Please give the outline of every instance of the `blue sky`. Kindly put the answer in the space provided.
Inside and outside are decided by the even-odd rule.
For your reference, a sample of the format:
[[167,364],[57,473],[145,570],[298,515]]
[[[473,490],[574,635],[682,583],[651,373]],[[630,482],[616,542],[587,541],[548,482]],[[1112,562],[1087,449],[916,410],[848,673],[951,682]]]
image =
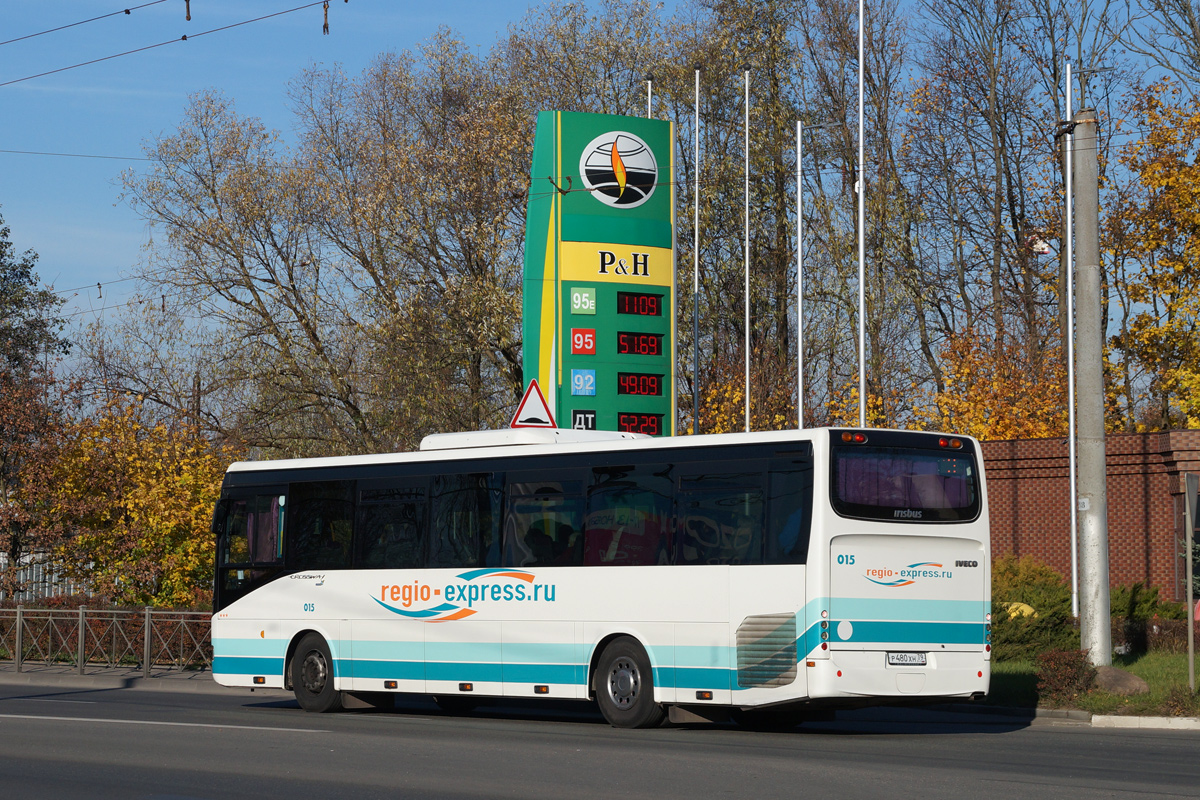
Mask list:
[[[330,35],[322,35],[321,5],[181,42],[180,38],[304,5],[312,0],[190,0],[192,21],[185,21],[185,0],[164,1],[57,32],[0,45],[0,83],[168,41],[165,46],[46,76],[0,86],[0,151],[32,151],[100,156],[141,157],[143,142],[176,129],[189,93],[215,87],[234,99],[240,114],[260,117],[269,127],[289,131],[291,124],[286,98],[287,83],[308,65],[341,63],[349,73],[359,72],[379,53],[413,48],[447,25],[485,54],[509,25],[526,15],[527,0],[444,0],[414,3],[395,0],[330,0]],[[38,277],[58,290],[90,288],[63,294],[73,323],[84,323],[126,301],[137,285],[128,278],[150,239],[150,230],[119,198],[120,171],[145,165],[140,161],[0,153],[0,209],[17,250],[34,249],[39,255]],[[69,0],[20,2],[0,2],[0,42],[139,6],[145,0]],[[96,282],[106,284],[99,298]]]

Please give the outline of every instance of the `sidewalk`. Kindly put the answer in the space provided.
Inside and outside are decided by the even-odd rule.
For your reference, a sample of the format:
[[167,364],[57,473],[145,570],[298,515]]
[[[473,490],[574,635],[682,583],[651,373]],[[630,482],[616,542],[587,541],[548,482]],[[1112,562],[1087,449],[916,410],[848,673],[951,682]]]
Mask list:
[[[76,667],[68,665],[48,665],[26,662],[19,674],[13,661],[0,660],[0,685],[50,685],[82,689],[129,689],[230,695],[249,695],[247,688],[233,688],[221,686],[215,682],[210,671],[185,671],[162,668],[153,668],[149,679],[140,668],[126,667],[109,668],[102,665],[87,665],[81,675]],[[255,694],[272,692],[290,697],[292,693],[279,690],[257,689]]]

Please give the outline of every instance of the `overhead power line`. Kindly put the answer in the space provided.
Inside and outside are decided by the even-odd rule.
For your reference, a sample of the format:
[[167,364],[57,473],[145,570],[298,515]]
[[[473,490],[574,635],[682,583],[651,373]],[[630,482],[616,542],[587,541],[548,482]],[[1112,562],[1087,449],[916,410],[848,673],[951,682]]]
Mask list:
[[132,11],[165,2],[168,0],[154,0],[148,2],[77,22],[26,35],[0,42],[0,46],[3,46],[28,39],[60,31],[119,15],[130,15]]
[[32,75],[3,82],[0,82],[0,87],[6,86],[79,68],[172,44],[186,41],[210,34],[224,31],[309,8],[324,5],[328,0],[316,0],[316,1],[292,8],[236,23],[211,29],[190,35],[185,34],[178,39],[168,40],[115,54]]
[[117,156],[105,155],[51,152],[18,150],[0,149],[0,153],[63,157],[100,159],[121,160],[132,160],[149,161],[150,159],[143,157]]

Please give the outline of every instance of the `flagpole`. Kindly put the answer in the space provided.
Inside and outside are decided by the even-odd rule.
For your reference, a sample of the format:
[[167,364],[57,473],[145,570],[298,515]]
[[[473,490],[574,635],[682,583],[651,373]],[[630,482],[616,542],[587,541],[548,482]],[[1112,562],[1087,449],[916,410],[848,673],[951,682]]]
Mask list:
[[1065,67],[1066,91],[1066,121],[1068,125],[1065,146],[1065,223],[1067,328],[1066,333],[1067,346],[1068,400],[1068,459],[1069,463],[1072,613],[1075,618],[1079,618],[1078,533],[1078,497],[1075,395],[1074,331],[1075,327],[1074,304],[1073,211],[1073,129],[1069,126],[1073,123],[1072,72],[1071,62],[1067,61]]
[[700,187],[699,183],[700,165],[700,69],[697,65],[695,72],[694,160],[694,224],[693,253],[694,258],[693,295],[693,434],[700,432],[700,387],[698,366],[699,356],[699,260],[700,241],[699,236],[699,197]]
[[797,151],[796,162],[797,210],[797,236],[796,240],[797,254],[797,411],[798,429],[804,429],[803,334],[803,184],[802,171],[803,149],[803,120],[797,120]]
[[744,356],[745,401],[744,422],[746,433],[751,431],[750,415],[751,405],[750,362],[751,333],[750,326],[750,232],[749,197],[749,69],[744,67],[744,104],[745,108],[744,127],[744,220],[745,224],[744,243]]
[[866,427],[866,384],[865,361],[865,235],[864,122],[864,0],[859,0],[858,39],[858,176],[856,185],[858,197],[858,349],[859,391],[859,427]]

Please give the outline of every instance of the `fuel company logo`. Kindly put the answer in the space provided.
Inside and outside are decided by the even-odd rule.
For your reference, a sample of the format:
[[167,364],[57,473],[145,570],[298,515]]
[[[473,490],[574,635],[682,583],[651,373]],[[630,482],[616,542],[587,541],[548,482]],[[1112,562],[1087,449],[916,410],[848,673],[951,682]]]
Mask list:
[[919,562],[898,569],[886,568],[870,568],[864,571],[864,577],[871,582],[884,587],[893,588],[911,585],[922,579],[948,579],[952,577],[952,571],[943,569],[943,564],[932,562]]
[[426,622],[445,622],[467,618],[477,613],[477,606],[495,603],[530,602],[554,602],[556,598],[556,584],[536,584],[534,574],[523,570],[496,568],[486,568],[460,573],[454,581],[441,586],[435,586],[416,580],[403,584],[381,585],[379,593],[370,595],[375,602],[389,611],[403,617]]
[[580,159],[579,172],[585,186],[596,200],[610,207],[623,208],[634,208],[646,202],[653,194],[658,176],[658,167],[652,150],[640,137],[624,131],[612,131],[596,137],[584,149]]

